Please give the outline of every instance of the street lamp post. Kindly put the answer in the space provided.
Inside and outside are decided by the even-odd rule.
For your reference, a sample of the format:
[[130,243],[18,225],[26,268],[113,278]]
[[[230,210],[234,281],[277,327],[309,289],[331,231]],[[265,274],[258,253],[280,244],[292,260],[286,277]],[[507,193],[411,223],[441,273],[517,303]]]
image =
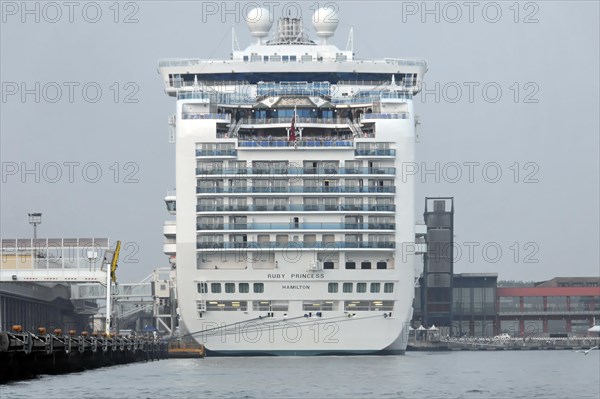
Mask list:
[[42,221],[42,213],[28,213],[29,218],[29,222],[33,227],[33,238],[36,239],[37,237],[37,227]]

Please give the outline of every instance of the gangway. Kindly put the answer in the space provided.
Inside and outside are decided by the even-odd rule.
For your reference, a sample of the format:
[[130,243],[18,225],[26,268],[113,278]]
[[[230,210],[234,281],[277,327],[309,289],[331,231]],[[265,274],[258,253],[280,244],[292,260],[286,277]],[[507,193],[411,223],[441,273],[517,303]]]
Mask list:
[[[175,308],[174,276],[171,268],[160,268],[137,283],[122,283],[114,285],[111,296],[112,300],[113,316],[116,321],[117,328],[127,324],[133,316],[146,313],[151,314],[152,324],[158,329],[164,330],[171,334],[174,328],[176,315]],[[101,300],[106,298],[106,287],[95,284],[77,284],[72,292],[72,299],[81,300]]]

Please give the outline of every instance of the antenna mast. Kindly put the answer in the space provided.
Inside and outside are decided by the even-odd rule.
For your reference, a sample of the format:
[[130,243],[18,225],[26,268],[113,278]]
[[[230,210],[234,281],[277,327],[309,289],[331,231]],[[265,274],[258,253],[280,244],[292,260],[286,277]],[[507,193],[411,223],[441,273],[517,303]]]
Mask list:
[[232,27],[231,35],[232,41],[231,45],[232,50],[232,54],[235,51],[239,51],[239,45],[235,31],[235,27],[233,25]]
[[350,50],[353,54],[353,44],[354,28],[352,25],[349,32],[348,40],[346,46],[346,50]]

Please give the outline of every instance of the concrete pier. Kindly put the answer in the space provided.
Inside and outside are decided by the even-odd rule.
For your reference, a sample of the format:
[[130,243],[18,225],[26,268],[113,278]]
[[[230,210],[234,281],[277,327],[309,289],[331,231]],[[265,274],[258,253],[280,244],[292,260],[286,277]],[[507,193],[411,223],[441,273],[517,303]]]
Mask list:
[[59,329],[50,334],[41,329],[36,334],[29,332],[0,332],[0,383],[15,380],[31,378],[41,374],[58,374],[81,371],[95,368],[142,361],[157,360],[167,358],[168,345],[151,337],[123,337],[82,333],[78,336],[72,331],[66,336]]
[[410,338],[407,351],[463,351],[524,350],[586,350],[596,346],[600,345],[600,337],[581,337],[559,338],[537,337],[530,337],[528,338],[514,338],[497,340],[489,338],[452,338],[433,341],[416,341]]

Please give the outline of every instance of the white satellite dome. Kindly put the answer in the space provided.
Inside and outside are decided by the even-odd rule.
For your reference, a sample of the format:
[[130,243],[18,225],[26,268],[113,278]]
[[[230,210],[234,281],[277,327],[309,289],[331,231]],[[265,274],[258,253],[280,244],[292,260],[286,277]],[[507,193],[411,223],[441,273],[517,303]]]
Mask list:
[[250,9],[246,17],[246,21],[252,36],[260,38],[268,36],[268,35],[273,23],[268,9],[264,8],[257,8]]
[[338,22],[335,9],[333,8],[324,7],[317,9],[313,15],[312,22],[317,35],[322,38],[327,38],[333,36],[338,26]]

